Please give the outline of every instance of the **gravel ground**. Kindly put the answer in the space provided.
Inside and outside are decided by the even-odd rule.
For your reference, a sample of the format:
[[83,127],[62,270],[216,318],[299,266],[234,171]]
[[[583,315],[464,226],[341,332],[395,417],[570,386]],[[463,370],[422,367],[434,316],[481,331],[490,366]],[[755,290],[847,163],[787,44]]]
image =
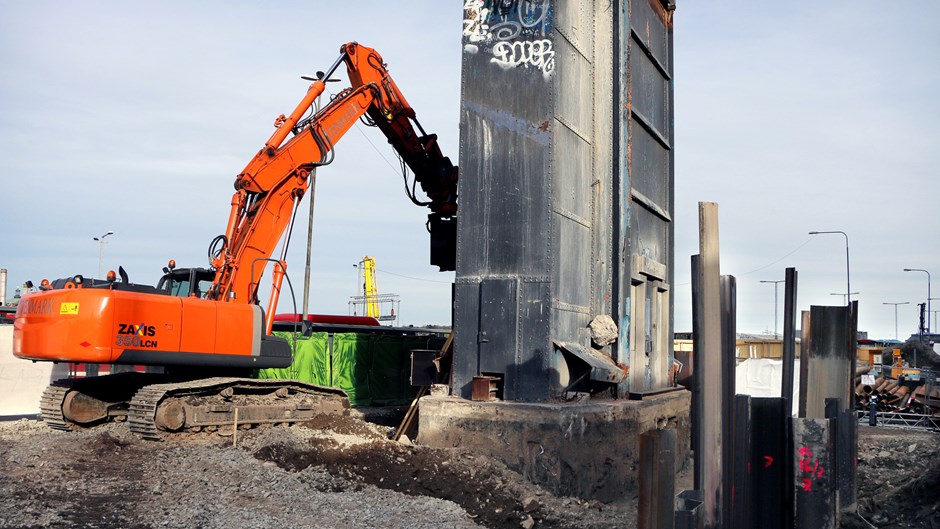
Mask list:
[[46,527],[207,528],[390,528],[553,527],[592,528],[632,526],[634,505],[611,506],[551,496],[499,463],[464,452],[404,445],[385,440],[386,429],[353,419],[329,420],[307,426],[257,428],[239,432],[235,448],[231,437],[207,434],[176,437],[164,442],[141,441],[120,423],[77,432],[54,432],[38,421],[24,420],[0,423],[0,528]]
[[[613,506],[550,495],[499,463],[467,452],[405,445],[386,440],[387,429],[351,418],[325,418],[304,425],[268,427],[239,432],[235,448],[231,435],[206,434],[179,436],[163,442],[141,441],[120,423],[77,432],[57,432],[34,420],[0,422],[0,528],[201,528],[240,529],[284,527],[297,528],[558,528],[587,529],[635,526],[636,497]],[[842,527],[892,527],[940,529],[940,434],[860,427],[858,469],[859,512],[868,522],[844,516]],[[678,477],[677,490],[690,487],[688,472]]]

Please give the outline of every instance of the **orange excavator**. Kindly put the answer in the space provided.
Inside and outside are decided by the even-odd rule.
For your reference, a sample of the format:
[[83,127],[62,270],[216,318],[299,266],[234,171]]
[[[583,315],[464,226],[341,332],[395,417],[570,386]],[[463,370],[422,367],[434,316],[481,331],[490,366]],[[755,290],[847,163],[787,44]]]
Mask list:
[[[168,432],[211,430],[236,422],[243,425],[304,421],[320,413],[345,413],[349,403],[342,391],[294,381],[250,379],[252,369],[290,366],[292,358],[290,342],[272,334],[274,315],[286,269],[286,252],[298,206],[309,186],[311,169],[332,162],[333,147],[359,119],[381,130],[402,159],[406,193],[415,204],[430,208],[427,225],[431,238],[431,263],[445,270],[454,270],[457,203],[457,168],[441,153],[436,136],[425,132],[376,51],[353,42],[341,47],[340,56],[326,73],[318,72],[306,94],[290,115],[277,117],[274,133],[236,178],[226,232],[214,239],[209,248],[210,268],[177,268],[172,260],[156,287],[130,283],[122,268],[119,281],[112,271],[106,280],[86,279],[79,275],[44,284],[21,299],[14,324],[14,355],[25,360],[155,366],[146,373],[129,372],[53,382],[45,392],[40,405],[43,419],[55,429],[84,428],[110,420],[127,420],[132,430],[146,438],[160,439]],[[351,86],[335,95],[321,110],[313,112],[313,104],[325,89],[325,82],[345,62]],[[273,264],[271,292],[266,311],[259,305],[259,285],[269,262]],[[414,194],[417,183],[429,199],[420,202]],[[409,187],[405,164],[414,173]],[[282,246],[279,258],[271,258],[280,242]]]

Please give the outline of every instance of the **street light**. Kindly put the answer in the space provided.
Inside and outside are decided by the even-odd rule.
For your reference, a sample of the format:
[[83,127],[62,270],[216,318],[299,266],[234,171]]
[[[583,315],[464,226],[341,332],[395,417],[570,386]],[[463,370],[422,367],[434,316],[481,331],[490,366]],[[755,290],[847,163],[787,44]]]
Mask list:
[[104,278],[103,261],[103,251],[105,242],[105,238],[109,236],[114,234],[114,232],[109,230],[108,232],[103,235],[99,237],[94,237],[93,240],[99,242],[99,263],[98,278]]
[[849,294],[852,295],[857,295],[860,293],[858,292],[852,292],[848,294],[846,293],[830,293],[830,295],[837,296],[842,296],[844,299],[844,303],[848,304],[846,299],[844,298],[847,298]]
[[898,340],[898,308],[897,310],[898,305],[906,305],[911,302],[883,302],[884,305],[893,305],[895,310],[895,339]]
[[760,283],[770,283],[774,284],[774,290],[775,294],[774,299],[774,314],[775,312],[774,321],[774,339],[778,339],[777,338],[778,304],[777,285],[786,281],[784,280],[775,280],[777,281],[769,280],[761,280]]
[[927,334],[930,334],[930,329],[929,314],[931,310],[930,297],[931,299],[930,278],[930,274],[927,270],[921,269],[905,268],[904,271],[907,272],[919,271],[927,274],[928,283],[927,296],[927,320],[926,325],[927,329]]
[[815,231],[807,232],[811,235],[826,234],[840,234],[845,237],[846,249],[846,259],[847,281],[846,295],[847,299],[846,303],[848,306],[851,302],[851,295],[852,293],[850,285],[850,276],[849,253],[849,238],[845,232],[835,230],[837,231]]

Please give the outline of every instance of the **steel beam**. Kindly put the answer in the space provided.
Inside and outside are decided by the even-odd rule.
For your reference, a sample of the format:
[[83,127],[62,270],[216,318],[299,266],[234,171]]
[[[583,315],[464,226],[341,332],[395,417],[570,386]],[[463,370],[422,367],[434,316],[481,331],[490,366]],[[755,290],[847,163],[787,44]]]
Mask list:
[[[855,337],[857,301],[843,307],[833,307],[811,306],[810,311],[810,328],[803,330],[804,337],[801,359],[801,374],[805,372],[805,382],[801,376],[801,415],[810,418],[825,418],[825,398],[839,398],[851,408],[854,404],[854,386],[856,341]],[[803,402],[805,394],[805,408]]]
[[797,289],[798,275],[796,269],[791,267],[786,269],[785,277],[784,321],[782,350],[783,360],[781,397],[786,398],[792,405],[793,400],[795,355],[796,341],[796,323]]
[[825,414],[832,427],[833,459],[833,471],[835,483],[835,489],[838,493],[837,508],[839,512],[855,512],[857,508],[856,466],[857,452],[857,421],[855,411],[844,409],[839,398],[827,398],[825,402]]
[[792,473],[789,459],[788,424],[791,406],[789,400],[781,398],[761,398],[755,397],[750,399],[751,407],[750,470],[751,474],[750,489],[751,508],[754,515],[749,526],[739,526],[757,529],[782,529],[793,526],[790,522],[792,501],[788,501]]
[[642,529],[674,529],[675,465],[676,431],[672,429],[648,431],[640,435],[639,498],[637,528]]
[[794,477],[791,483],[794,497],[794,526],[800,529],[835,529],[838,524],[836,505],[836,496],[833,485],[832,455],[833,451],[829,420],[813,418],[793,418],[792,422],[793,440],[793,468]]
[[675,529],[703,529],[702,503],[702,492],[699,490],[686,490],[678,495],[675,519]]
[[810,362],[807,360],[811,343],[811,330],[812,320],[810,316],[810,311],[801,311],[801,348],[800,379],[798,409],[798,417],[803,418],[807,417],[808,370]]
[[701,427],[698,431],[701,439],[701,451],[694,455],[701,460],[702,521],[706,529],[719,528],[722,520],[723,490],[722,470],[724,456],[722,432],[723,390],[721,298],[719,256],[718,206],[714,203],[699,202],[700,275],[699,288],[701,315],[700,341],[693,344],[697,360],[697,369],[702,373],[701,398],[702,404]]
[[721,295],[721,315],[722,337],[721,366],[722,392],[721,396],[722,488],[721,527],[732,528],[732,493],[735,483],[735,449],[734,438],[735,428],[740,426],[735,422],[735,377],[736,355],[736,281],[734,276],[724,275],[720,277]]
[[726,527],[738,529],[749,529],[752,525],[752,514],[751,451],[752,419],[751,414],[752,404],[750,395],[736,395],[734,402],[734,413],[735,425],[733,441],[733,490],[731,510],[731,525]]
[[703,450],[701,430],[702,414],[702,400],[701,389],[703,385],[703,370],[699,368],[699,359],[697,345],[702,343],[703,316],[704,310],[702,305],[701,284],[701,260],[699,255],[691,256],[692,286],[692,329],[693,349],[690,356],[692,367],[691,408],[690,412],[691,428],[691,450],[695,456],[693,462],[694,490],[702,491],[702,478]]

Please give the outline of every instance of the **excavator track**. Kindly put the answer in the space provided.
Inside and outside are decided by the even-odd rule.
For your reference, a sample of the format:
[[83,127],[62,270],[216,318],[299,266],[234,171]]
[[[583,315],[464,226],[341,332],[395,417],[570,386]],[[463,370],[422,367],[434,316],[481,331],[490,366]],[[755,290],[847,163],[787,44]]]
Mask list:
[[123,420],[126,416],[127,403],[140,387],[167,379],[161,375],[131,372],[84,378],[67,378],[52,382],[44,391],[40,400],[41,419],[51,428],[64,431],[76,430],[93,427],[106,422]]
[[127,421],[131,431],[145,439],[162,440],[174,433],[207,429],[234,428],[246,425],[301,422],[322,414],[349,415],[348,398],[342,390],[314,385],[294,380],[231,378],[210,378],[174,383],[165,383],[149,385],[138,390],[129,403]]
[[74,429],[71,423],[64,417],[62,409],[62,403],[71,387],[71,380],[67,379],[63,379],[52,382],[43,392],[40,402],[40,408],[42,420],[51,428],[64,431],[69,431]]

